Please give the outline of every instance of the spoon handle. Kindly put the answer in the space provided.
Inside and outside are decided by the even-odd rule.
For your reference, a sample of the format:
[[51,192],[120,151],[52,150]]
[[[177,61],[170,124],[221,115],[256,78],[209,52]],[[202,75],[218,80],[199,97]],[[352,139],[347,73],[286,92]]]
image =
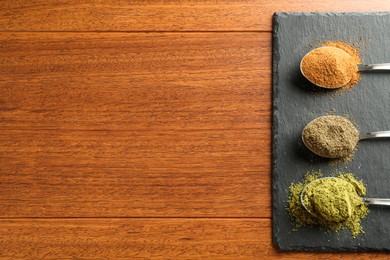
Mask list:
[[381,64],[358,64],[358,71],[364,71],[381,70],[390,70],[390,63],[383,63]]
[[364,133],[360,133],[359,139],[361,140],[364,139],[379,138],[383,138],[390,137],[390,131],[379,131],[377,132],[372,132]]
[[390,199],[378,198],[364,198],[364,201],[370,205],[377,205],[390,206]]

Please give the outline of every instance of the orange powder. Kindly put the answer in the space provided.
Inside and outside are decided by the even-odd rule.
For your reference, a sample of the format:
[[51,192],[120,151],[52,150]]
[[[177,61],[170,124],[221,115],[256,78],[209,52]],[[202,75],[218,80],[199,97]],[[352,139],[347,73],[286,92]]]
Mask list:
[[330,89],[343,87],[348,88],[357,83],[361,78],[356,65],[361,63],[357,50],[345,43],[341,42],[326,42],[323,46],[312,51],[303,58],[301,66],[303,74],[313,83],[319,86]]
[[349,54],[352,58],[352,61],[355,66],[354,70],[352,72],[351,77],[352,75],[351,80],[348,84],[343,87],[345,88],[349,88],[356,84],[360,81],[360,73],[358,72],[357,65],[362,63],[362,62],[359,56],[358,50],[350,45],[344,42],[333,42],[327,41],[329,42],[325,42],[324,46],[330,46],[339,48],[343,50]]

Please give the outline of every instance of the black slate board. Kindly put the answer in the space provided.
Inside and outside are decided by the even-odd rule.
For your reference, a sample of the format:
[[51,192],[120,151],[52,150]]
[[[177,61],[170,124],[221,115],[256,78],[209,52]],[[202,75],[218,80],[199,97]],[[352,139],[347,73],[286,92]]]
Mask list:
[[310,121],[333,110],[339,115],[348,115],[355,120],[359,130],[363,132],[369,131],[390,130],[390,72],[372,73],[363,73],[360,83],[347,92],[323,91],[312,86],[300,73],[299,64],[302,57],[311,49],[319,46],[325,41],[342,41],[360,46],[362,63],[381,63],[390,62],[390,13],[276,13],[274,16],[273,41],[273,146],[272,158],[273,231],[274,242],[280,250],[324,251],[390,251],[390,207],[371,207],[368,217],[361,222],[366,233],[353,239],[348,230],[343,230],[339,233],[326,233],[318,228],[309,227],[296,229],[294,223],[290,218],[287,211],[288,188],[291,182],[302,180],[307,171],[320,169],[326,175],[338,170],[352,172],[367,184],[367,197],[377,197],[390,198],[390,139],[360,141],[353,161],[347,164],[331,165],[327,159],[320,158],[310,153],[304,146],[300,138],[303,127]]

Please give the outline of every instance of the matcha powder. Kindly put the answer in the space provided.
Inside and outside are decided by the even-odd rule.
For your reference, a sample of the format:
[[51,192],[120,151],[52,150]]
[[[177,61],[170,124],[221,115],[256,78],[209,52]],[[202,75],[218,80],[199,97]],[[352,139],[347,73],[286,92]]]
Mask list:
[[[368,213],[368,208],[361,197],[366,194],[366,189],[364,185],[361,181],[356,180],[354,176],[350,173],[341,173],[333,178],[328,178],[318,179],[322,176],[321,172],[313,172],[307,174],[304,180],[299,183],[292,183],[289,188],[290,193],[288,210],[291,216],[295,221],[298,227],[307,225],[312,226],[316,225],[331,230],[338,231],[343,228],[350,229],[353,238],[364,232],[360,222],[365,218]],[[318,180],[308,187],[304,198],[305,204],[315,216],[306,211],[302,205],[300,199],[300,195],[304,187],[311,182]]]

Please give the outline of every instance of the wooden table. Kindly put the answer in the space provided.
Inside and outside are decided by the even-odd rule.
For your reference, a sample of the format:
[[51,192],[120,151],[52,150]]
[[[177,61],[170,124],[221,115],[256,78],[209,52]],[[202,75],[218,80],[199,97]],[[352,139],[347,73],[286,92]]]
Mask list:
[[[390,11],[390,2],[385,0],[325,1],[274,1],[266,0],[184,1],[35,0],[31,1],[0,1],[0,259],[130,259],[134,258],[239,259],[305,259],[310,257],[329,258],[330,254],[298,253],[280,253],[271,243],[271,18],[274,11]],[[334,259],[388,258],[381,254],[333,254]]]

